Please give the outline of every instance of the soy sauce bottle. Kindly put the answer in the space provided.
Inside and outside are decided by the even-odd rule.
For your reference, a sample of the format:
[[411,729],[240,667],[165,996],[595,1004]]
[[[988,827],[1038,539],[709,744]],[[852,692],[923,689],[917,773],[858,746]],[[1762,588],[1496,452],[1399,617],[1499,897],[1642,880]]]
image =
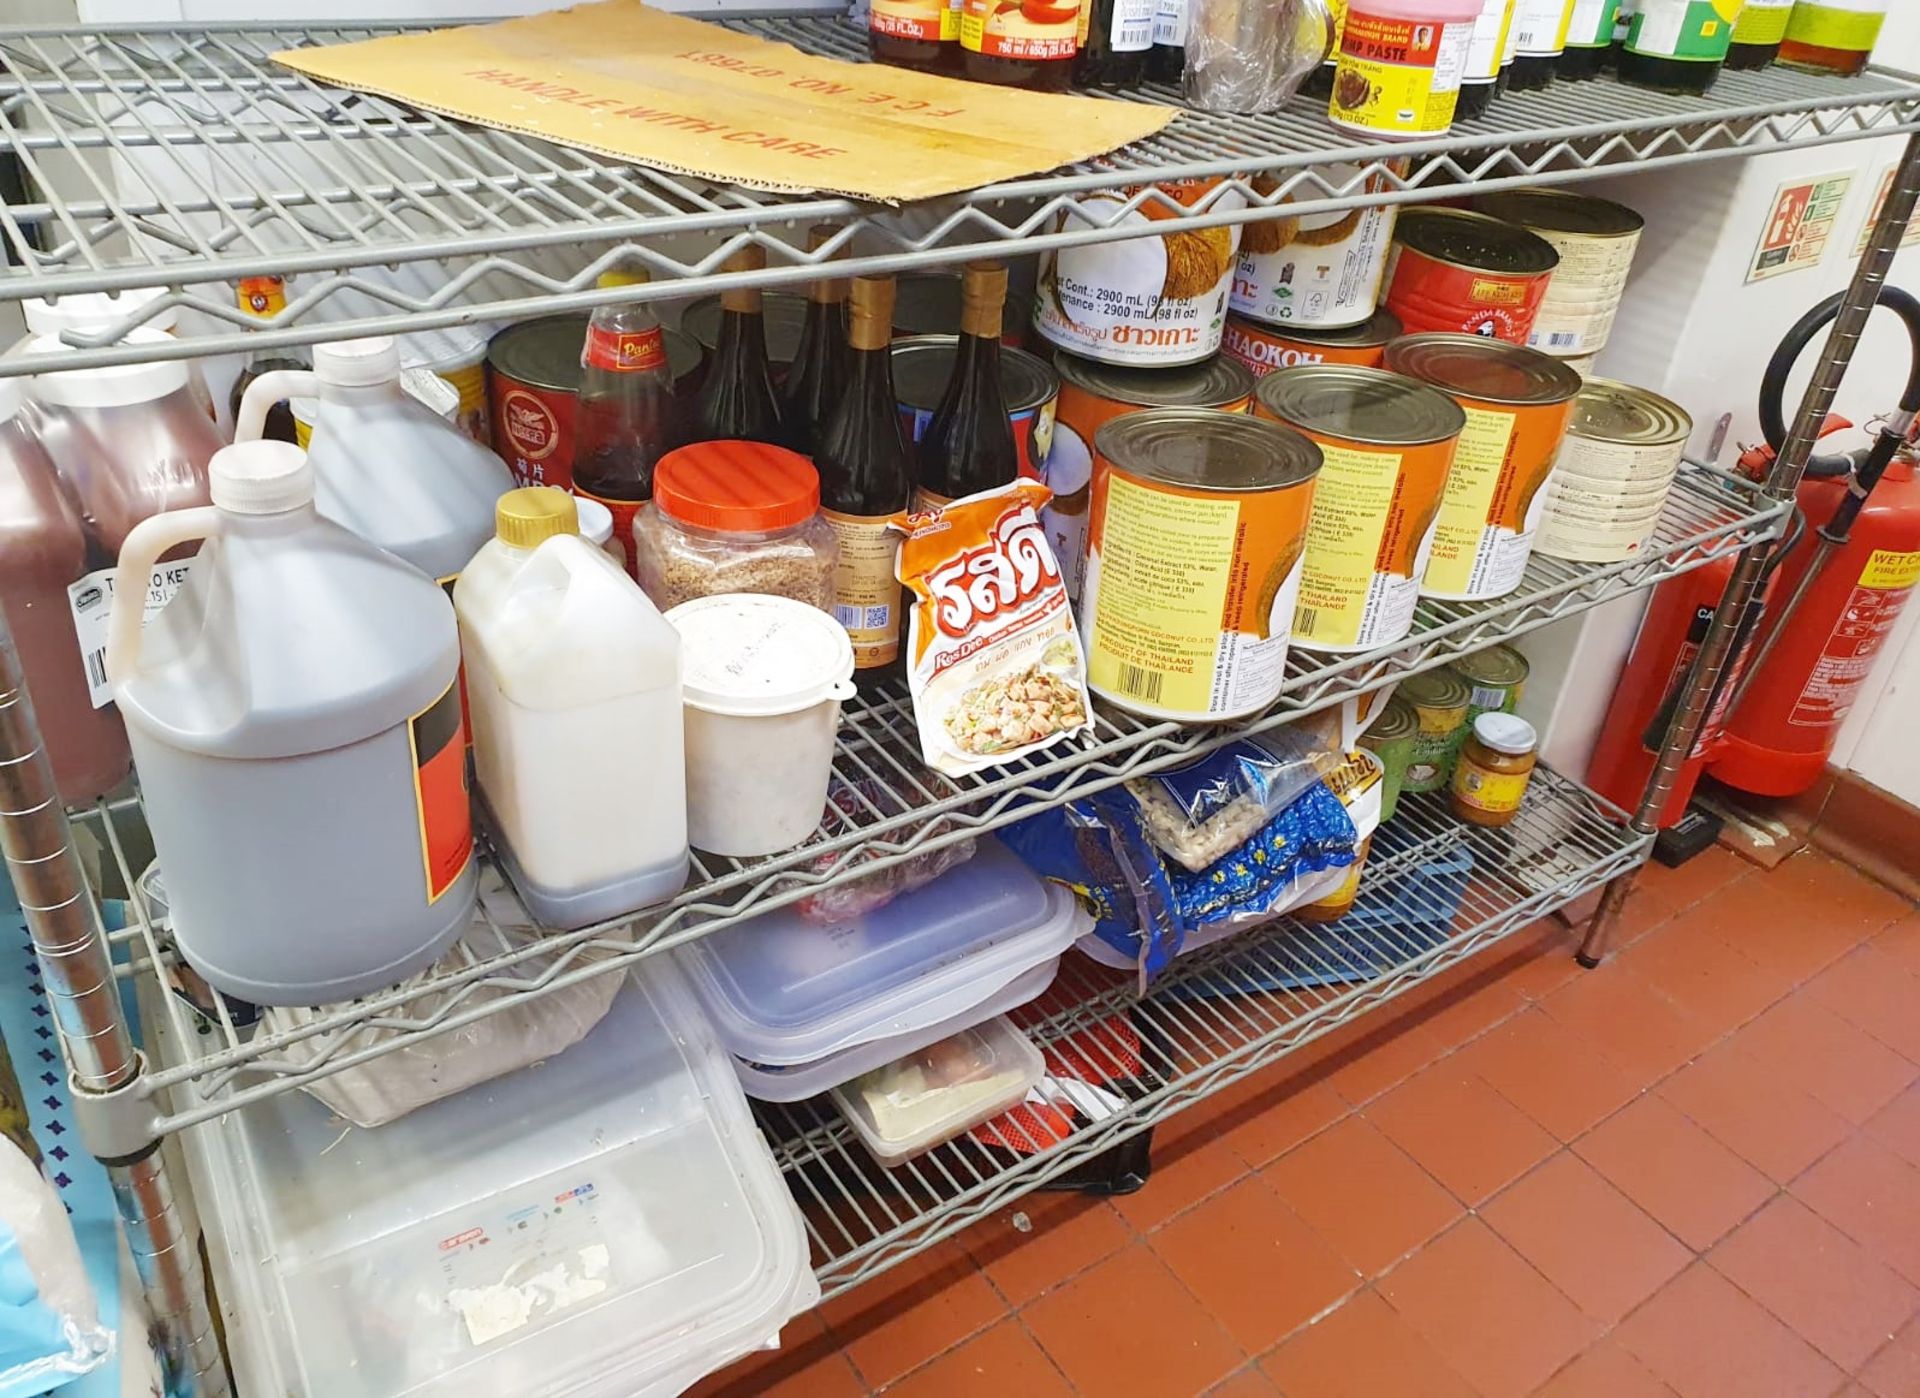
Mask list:
[[1729,69],[1747,71],[1761,70],[1771,65],[1779,55],[1793,8],[1793,0],[1747,0],[1736,24],[1725,66]]
[[[772,384],[764,328],[761,290],[731,286],[722,293],[722,318],[712,358],[692,414],[689,441],[738,439],[781,445],[780,416]],[[728,272],[751,272],[765,269],[765,250],[755,245],[736,252],[725,265]]]
[[1537,90],[1551,85],[1557,76],[1564,51],[1570,13],[1575,0],[1517,0],[1514,24],[1518,30],[1518,50],[1511,72],[1511,86],[1517,90]]
[[[231,390],[229,409],[232,417],[237,420],[246,388],[260,375],[279,370],[300,370],[312,367],[297,351],[284,349],[249,352]],[[285,308],[285,283],[280,276],[262,275],[240,278],[236,291],[236,304],[240,310],[262,321],[270,320]],[[298,444],[296,424],[289,401],[281,400],[269,407],[262,433],[265,439]]]
[[1481,15],[1476,19],[1456,108],[1456,118],[1470,118],[1484,114],[1497,94],[1501,76],[1511,68],[1507,54],[1517,0],[1484,0]]
[[1622,81],[1662,91],[1695,95],[1706,93],[1717,79],[1729,52],[1732,30],[1711,7],[1684,0],[1639,0],[1626,43],[1619,56],[1619,73]]
[[944,0],[871,0],[868,21],[868,49],[873,61],[925,72],[951,72],[958,68],[959,13]]
[[1152,48],[1157,0],[1081,0],[1078,40],[1079,50],[1074,63],[1073,76],[1075,85],[1121,91],[1138,87],[1145,78],[1149,53]]
[[[1152,46],[1148,54],[1147,73],[1152,81],[1178,86],[1182,82],[1185,64],[1185,49],[1184,45],[1188,0],[1156,0],[1152,34]],[[1337,9],[1342,0],[1334,0]]]
[[1611,57],[1621,0],[1575,0],[1565,49],[1557,72],[1560,78],[1572,80],[1593,77],[1602,72]]
[[822,515],[837,536],[838,553],[833,582],[833,612],[853,641],[857,679],[868,683],[900,669],[902,593],[894,565],[899,536],[890,522],[913,503],[914,472],[892,378],[890,345],[895,283],[892,276],[856,277],[852,283],[849,336],[851,364],[847,388],[820,438],[814,459],[819,474]]
[[[846,390],[849,368],[848,331],[848,283],[845,278],[821,277],[810,285],[799,346],[782,389],[781,415],[784,444],[803,455],[813,455],[821,431]],[[835,231],[830,225],[812,229],[808,250],[817,250]]]
[[1006,265],[995,262],[968,263],[963,275],[960,333],[952,375],[942,399],[919,446],[920,460],[915,507],[928,510],[971,494],[1012,483],[1018,473],[1019,457],[1001,381],[1001,332],[1008,277]]

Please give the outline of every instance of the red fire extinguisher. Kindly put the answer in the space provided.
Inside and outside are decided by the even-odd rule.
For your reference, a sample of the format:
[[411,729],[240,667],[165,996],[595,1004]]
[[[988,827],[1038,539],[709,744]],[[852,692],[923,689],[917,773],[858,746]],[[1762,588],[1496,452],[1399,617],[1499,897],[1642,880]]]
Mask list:
[[[1707,720],[1657,823],[1666,828],[1681,819],[1702,770],[1739,789],[1783,796],[1806,789],[1819,777],[1856,694],[1920,574],[1920,483],[1902,450],[1920,404],[1920,301],[1895,288],[1884,288],[1880,301],[1905,322],[1913,346],[1912,371],[1899,410],[1881,423],[1872,446],[1848,455],[1812,458],[1798,494],[1797,530],[1777,547],[1757,612],[1747,618],[1727,673],[1712,699]],[[1587,775],[1594,788],[1629,810],[1637,805],[1692,660],[1732,570],[1732,560],[1721,560],[1658,589],[1616,693]],[[1742,466],[1762,474],[1786,436],[1781,407],[1789,375],[1802,350],[1838,313],[1841,296],[1822,303],[1791,329],[1769,364],[1760,392],[1760,417],[1770,450],[1743,458]],[[1830,418],[1821,436],[1850,424]],[[1805,521],[1827,521],[1808,532]]]

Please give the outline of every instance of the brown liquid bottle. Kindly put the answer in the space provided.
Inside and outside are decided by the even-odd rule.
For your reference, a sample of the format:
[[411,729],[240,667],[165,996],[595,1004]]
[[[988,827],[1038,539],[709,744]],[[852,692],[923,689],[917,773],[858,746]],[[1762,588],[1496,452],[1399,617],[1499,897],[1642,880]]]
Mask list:
[[[246,388],[262,374],[278,370],[297,370],[311,368],[310,364],[296,352],[283,349],[250,352],[231,390],[229,407],[232,417],[237,420]],[[241,310],[263,321],[272,319],[285,308],[285,281],[277,276],[242,277],[237,284],[236,303]],[[290,404],[283,400],[269,408],[263,433],[266,439],[297,444],[297,430]]]
[[[781,445],[780,415],[771,378],[760,289],[731,286],[722,293],[722,316],[715,347],[695,405],[689,441],[751,440]],[[753,244],[735,253],[727,260],[726,271],[740,273],[765,270],[765,250]]]
[[[596,307],[589,322],[581,355],[582,373],[574,420],[573,486],[575,493],[605,504],[613,518],[613,539],[619,543],[630,575],[636,566],[632,521],[651,494],[654,463],[676,445],[672,378],[661,329],[650,307],[638,305]],[[646,272],[604,273],[597,284],[606,288],[645,282]]]
[[920,458],[915,508],[932,509],[958,498],[1012,483],[1018,472],[1019,455],[1007,409],[1000,374],[1001,333],[1008,274],[1004,263],[980,262],[967,265],[963,278],[960,337],[951,378],[918,449]]
[[1065,91],[1070,87],[1078,44],[1080,5],[1088,0],[964,0],[959,24],[964,76],[974,81],[1046,91]]
[[849,331],[851,362],[847,388],[821,436],[814,458],[820,480],[822,514],[837,534],[839,553],[833,582],[834,614],[852,638],[857,671],[869,681],[898,670],[901,652],[902,590],[894,569],[899,536],[889,525],[912,502],[914,479],[910,450],[902,427],[892,375],[890,341],[895,285],[892,276],[854,278]]
[[[848,313],[848,282],[846,278],[822,277],[811,284],[799,346],[782,388],[781,418],[786,447],[812,457],[820,434],[845,391],[849,376]],[[818,250],[832,235],[835,229],[827,225],[812,230],[808,250]]]
[[876,62],[927,72],[950,72],[958,69],[959,11],[946,0],[871,0],[868,19],[868,54]]

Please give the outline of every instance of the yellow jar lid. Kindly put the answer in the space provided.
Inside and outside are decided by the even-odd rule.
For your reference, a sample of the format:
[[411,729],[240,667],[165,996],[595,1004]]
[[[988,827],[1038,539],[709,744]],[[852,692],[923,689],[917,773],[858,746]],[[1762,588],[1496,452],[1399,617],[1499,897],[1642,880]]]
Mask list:
[[644,268],[623,268],[602,272],[596,279],[596,286],[600,289],[607,289],[651,283],[650,272]]
[[578,533],[578,515],[574,500],[570,493],[556,487],[544,486],[514,489],[500,496],[496,505],[496,534],[500,541],[514,548],[532,549],[545,540],[558,535]]

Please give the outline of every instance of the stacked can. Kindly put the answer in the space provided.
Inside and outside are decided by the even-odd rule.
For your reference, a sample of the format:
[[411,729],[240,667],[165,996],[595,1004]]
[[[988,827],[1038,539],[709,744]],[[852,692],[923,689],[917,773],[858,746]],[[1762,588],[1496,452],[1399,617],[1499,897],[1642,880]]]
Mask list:
[[1476,212],[1445,208],[1420,208],[1404,211],[1394,232],[1398,253],[1391,270],[1385,304],[1410,333],[1436,332],[1470,334],[1526,346],[1560,258],[1550,243],[1526,229]]
[[1692,420],[1681,407],[1648,390],[1602,379],[1589,379],[1578,397],[1546,495],[1545,511],[1534,544],[1535,553],[1574,562],[1607,563],[1624,561],[1640,555],[1654,534],[1692,430]]
[[1526,344],[1565,362],[1585,376],[1610,337],[1644,226],[1643,216],[1622,204],[1582,194],[1543,189],[1496,192],[1476,197],[1472,206],[1479,212],[1530,231],[1551,245],[1559,257]]

